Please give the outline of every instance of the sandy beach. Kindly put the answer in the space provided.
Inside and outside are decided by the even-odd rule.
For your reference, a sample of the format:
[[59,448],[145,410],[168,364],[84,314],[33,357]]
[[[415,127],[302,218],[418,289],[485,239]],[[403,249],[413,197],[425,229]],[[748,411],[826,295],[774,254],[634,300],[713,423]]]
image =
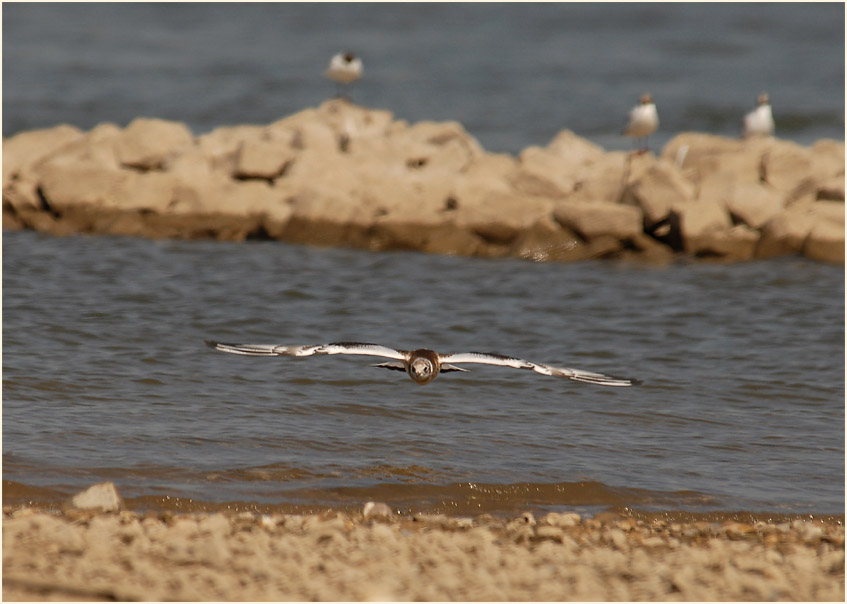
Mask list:
[[383,515],[330,511],[318,514],[100,512],[5,506],[3,525],[3,600],[52,601],[160,600],[397,601],[731,600],[844,601],[844,517],[740,520],[687,516],[602,513],[593,518],[553,513],[536,518],[530,513],[511,518]]

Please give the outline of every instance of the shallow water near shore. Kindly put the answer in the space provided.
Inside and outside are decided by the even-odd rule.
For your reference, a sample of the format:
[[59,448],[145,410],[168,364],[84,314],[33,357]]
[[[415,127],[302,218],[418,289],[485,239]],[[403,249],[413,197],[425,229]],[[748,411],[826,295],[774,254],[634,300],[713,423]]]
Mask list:
[[[793,258],[731,265],[679,263],[661,267],[619,262],[539,263],[318,248],[269,242],[225,243],[144,240],[112,237],[47,238],[31,232],[6,232],[3,237],[3,478],[36,500],[63,497],[97,481],[113,480],[124,497],[151,506],[164,500],[354,507],[374,498],[398,507],[460,513],[574,509],[587,512],[624,507],[646,510],[745,510],[781,513],[842,513],[844,500],[844,269]],[[332,341],[373,341],[400,348],[427,347],[446,352],[490,350],[543,362],[640,378],[646,383],[638,388],[604,388],[503,368],[477,366],[469,373],[444,375],[423,387],[402,374],[372,368],[365,357],[248,358],[214,352],[203,345],[205,337],[238,342],[310,344]]]

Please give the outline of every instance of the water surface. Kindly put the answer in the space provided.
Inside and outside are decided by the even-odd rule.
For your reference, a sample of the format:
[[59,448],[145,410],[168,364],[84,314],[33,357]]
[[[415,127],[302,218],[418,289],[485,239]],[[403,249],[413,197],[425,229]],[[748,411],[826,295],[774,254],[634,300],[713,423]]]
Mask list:
[[[231,243],[154,241],[115,237],[50,238],[31,232],[6,232],[3,237],[3,479],[67,494],[100,480],[114,480],[125,497],[179,497],[211,502],[329,505],[380,499],[434,509],[603,509],[614,506],[660,509],[837,513],[844,507],[844,269],[792,258],[733,265],[681,264],[659,267],[621,262],[546,263],[325,249],[270,242]],[[472,373],[447,374],[422,387],[403,374],[372,368],[368,357],[252,358],[221,354],[203,346],[203,339],[304,344],[344,340],[373,341],[401,348],[427,347],[446,352],[490,350],[543,362],[641,378],[643,387],[603,388],[506,368],[471,366]]]
[[761,90],[771,93],[778,135],[807,145],[822,137],[844,139],[844,3],[797,3],[15,3],[3,6],[3,135],[65,122],[87,129],[105,120],[124,125],[140,115],[182,121],[199,134],[225,124],[267,123],[322,102],[335,93],[334,84],[321,76],[332,54],[347,48],[362,56],[366,71],[351,93],[355,103],[393,111],[397,119],[459,121],[490,151],[516,153],[528,145],[545,145],[565,127],[609,149],[629,149],[632,144],[620,134],[628,112],[643,92],[652,92],[659,109],[661,129],[649,139],[656,150],[678,132],[692,130],[738,137],[743,114],[752,109]]

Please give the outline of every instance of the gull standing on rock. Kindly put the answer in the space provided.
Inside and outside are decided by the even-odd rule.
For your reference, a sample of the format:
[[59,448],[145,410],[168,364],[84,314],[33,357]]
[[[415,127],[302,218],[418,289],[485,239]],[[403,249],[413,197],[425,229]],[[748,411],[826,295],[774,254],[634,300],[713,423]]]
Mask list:
[[758,135],[763,136],[769,136],[773,134],[775,128],[769,96],[768,94],[763,92],[757,98],[758,105],[756,109],[746,114],[744,118],[744,137],[754,136]]
[[317,355],[334,355],[339,354],[373,356],[391,359],[391,361],[372,365],[376,367],[406,372],[417,384],[428,384],[441,373],[453,371],[470,371],[455,364],[482,364],[532,370],[540,374],[599,385],[612,386],[631,386],[639,384],[639,380],[615,377],[577,369],[549,366],[495,353],[470,352],[453,354],[440,354],[430,349],[398,350],[376,344],[353,342],[339,342],[319,345],[299,346],[252,344],[231,344],[207,340],[206,345],[219,351],[248,356],[290,356],[301,357]]
[[631,110],[629,116],[629,122],[623,134],[638,139],[644,139],[644,145],[640,151],[641,153],[648,151],[647,142],[647,137],[658,129],[659,121],[656,107],[653,102],[652,97],[648,92],[641,96],[640,103]]
[[328,78],[336,82],[337,86],[337,96],[343,96],[341,86],[349,87],[352,82],[357,80],[361,77],[363,70],[363,65],[361,59],[351,52],[340,52],[333,56],[327,69],[324,74]]

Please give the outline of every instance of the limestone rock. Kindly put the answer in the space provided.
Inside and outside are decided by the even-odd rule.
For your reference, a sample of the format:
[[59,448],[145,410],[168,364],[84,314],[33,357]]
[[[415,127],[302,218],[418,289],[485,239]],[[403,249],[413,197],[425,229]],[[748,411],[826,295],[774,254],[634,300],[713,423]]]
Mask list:
[[788,254],[801,254],[806,240],[815,223],[814,217],[807,207],[797,206],[790,206],[775,216],[765,224],[761,232],[761,239],[756,250],[756,258],[768,258]]
[[510,177],[510,182],[516,191],[524,195],[544,196],[550,198],[561,198],[573,190],[576,182],[570,173],[570,166],[566,165],[562,159],[538,147],[529,147],[520,153],[520,166]]
[[729,184],[726,194],[722,200],[733,219],[756,229],[763,227],[768,221],[781,211],[783,207],[781,195],[765,184],[745,182],[735,182]]
[[536,261],[570,261],[583,259],[587,257],[584,245],[577,235],[570,230],[561,226],[550,216],[544,216],[528,228],[524,230],[512,245],[511,255]]
[[[239,150],[245,141],[252,141],[261,140],[266,131],[265,127],[255,125],[222,126],[196,138],[196,148],[205,159],[208,166],[211,170],[231,175],[235,169],[236,157]],[[181,161],[185,156],[192,153],[195,149],[186,149],[175,158],[166,159],[166,165],[170,166]],[[273,124],[267,128],[272,128]]]
[[477,205],[460,205],[456,212],[455,220],[457,225],[467,228],[489,242],[497,244],[511,244],[521,232],[544,216],[550,214],[553,208],[553,200],[544,198],[494,193],[486,197]]
[[745,225],[737,225],[727,230],[713,232],[690,238],[685,241],[690,252],[706,257],[717,257],[724,260],[741,261],[751,260],[755,255],[757,244],[760,238],[760,232]]
[[820,220],[815,223],[810,231],[803,247],[803,254],[809,258],[820,261],[841,264],[845,262],[845,232],[844,223],[838,223],[827,220]]
[[2,187],[6,188],[25,166],[30,166],[58,151],[70,143],[78,140],[83,137],[82,131],[75,127],[68,125],[60,125],[56,127],[22,132],[3,140]]
[[714,237],[728,231],[731,226],[731,222],[728,214],[724,208],[715,201],[699,200],[686,204],[681,205],[674,211],[679,217],[679,230],[684,243],[685,250],[690,253],[697,253],[710,247]]
[[240,144],[233,176],[243,179],[263,179],[272,180],[281,176],[294,159],[295,155],[289,146],[281,143],[255,140],[246,140]]
[[792,190],[805,179],[809,178],[812,173],[813,156],[810,150],[795,143],[772,138],[771,144],[763,156],[763,175],[762,179],[775,189],[786,193]]
[[621,240],[631,240],[643,233],[643,218],[642,211],[638,208],[633,206],[606,202],[584,203],[576,203],[568,201],[556,203],[554,211],[555,218],[562,225],[574,231],[585,239],[590,240],[605,235],[609,235]]
[[362,514],[365,519],[372,517],[379,518],[390,518],[393,514],[392,509],[386,503],[369,501],[364,504]]
[[845,202],[845,178],[843,174],[830,177],[819,182],[817,188],[815,196],[815,200],[835,200]]
[[838,141],[830,139],[822,139],[815,142],[810,149],[812,157],[812,163],[813,175],[817,181],[825,181],[833,177],[839,176],[843,179],[845,172],[845,145],[844,141]]
[[694,187],[680,172],[677,168],[665,161],[656,162],[636,181],[629,188],[629,192],[635,203],[643,211],[645,224],[648,229],[667,219],[673,209],[688,205],[695,199]]
[[563,130],[556,134],[546,148],[547,151],[561,159],[565,165],[576,168],[592,164],[602,159],[606,153],[603,148],[576,134],[569,130]]
[[760,152],[757,150],[762,143],[757,139],[749,139],[744,141],[703,133],[686,132],[677,135],[666,144],[661,153],[661,159],[682,171],[691,182],[698,184],[719,173],[730,174],[731,178],[755,181],[759,179]]
[[138,118],[130,123],[116,142],[116,151],[121,164],[128,167],[143,170],[161,169],[168,157],[192,145],[194,140],[192,134],[184,124],[160,119]]
[[127,171],[114,170],[83,164],[57,165],[45,166],[40,172],[40,189],[46,203],[51,211],[62,214],[70,207],[79,205],[99,207],[113,207],[118,205],[121,197],[121,192],[129,189],[135,175]]
[[121,509],[123,505],[121,498],[113,482],[105,482],[96,484],[77,494],[70,501],[71,507],[78,509],[96,510],[105,511],[117,511]]
[[[591,163],[582,168],[576,178],[571,192],[566,197],[567,201],[582,202],[601,202],[618,203],[622,201],[632,173],[632,155],[624,152],[614,151],[603,155]],[[636,169],[640,168],[643,164],[636,159]]]

